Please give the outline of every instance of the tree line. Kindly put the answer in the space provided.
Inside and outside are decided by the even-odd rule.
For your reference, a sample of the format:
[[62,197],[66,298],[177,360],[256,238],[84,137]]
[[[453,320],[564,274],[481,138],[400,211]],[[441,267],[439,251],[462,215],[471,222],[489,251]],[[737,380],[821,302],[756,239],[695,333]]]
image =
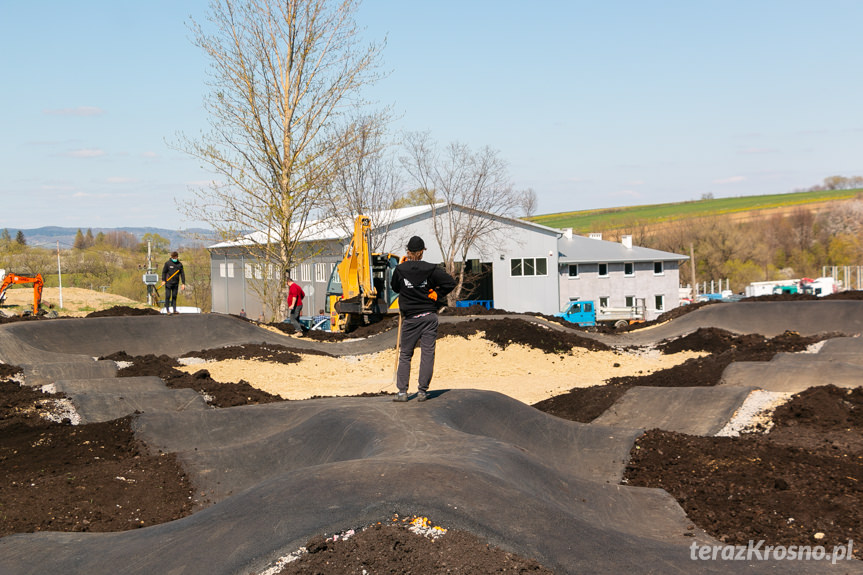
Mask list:
[[[171,251],[170,242],[157,234],[145,234],[140,240],[133,234],[123,231],[112,231],[95,234],[79,230],[72,248],[60,250],[38,246],[31,246],[0,233],[0,268],[9,273],[28,276],[42,275],[46,287],[57,287],[62,282],[62,287],[77,287],[116,294],[143,303],[147,301],[147,288],[143,281],[143,274],[151,270],[159,274]],[[187,290],[179,293],[178,305],[191,305],[209,312],[211,305],[210,274],[210,258],[206,248],[179,248],[186,273]],[[148,269],[148,241],[151,255]]]
[[635,226],[612,231],[608,234],[611,238],[630,233],[637,245],[694,256],[695,278],[688,262],[681,269],[680,278],[683,285],[722,279],[729,279],[732,291],[740,293],[752,282],[820,276],[824,266],[863,266],[863,190],[859,194],[855,200],[834,203],[822,208],[799,207],[783,212],[740,219],[739,215],[720,215],[679,221],[660,226],[648,227]]

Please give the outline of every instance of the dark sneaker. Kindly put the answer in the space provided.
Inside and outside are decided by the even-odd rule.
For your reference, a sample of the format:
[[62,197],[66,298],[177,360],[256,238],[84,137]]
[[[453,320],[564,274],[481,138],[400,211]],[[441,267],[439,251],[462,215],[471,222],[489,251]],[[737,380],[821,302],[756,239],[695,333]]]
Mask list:
[[417,395],[417,401],[421,402],[426,401],[429,397],[428,393],[427,392],[419,391]]
[[406,402],[408,401],[408,397],[407,393],[403,392],[400,392],[396,394],[396,395],[393,399],[394,402]]

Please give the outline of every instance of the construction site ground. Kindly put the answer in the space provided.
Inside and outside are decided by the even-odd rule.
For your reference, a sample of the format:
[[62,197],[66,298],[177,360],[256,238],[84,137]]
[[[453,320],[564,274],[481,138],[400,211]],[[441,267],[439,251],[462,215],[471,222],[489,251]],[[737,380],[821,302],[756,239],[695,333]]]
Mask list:
[[863,535],[863,414],[863,337],[863,301],[800,300],[709,305],[652,327],[619,334],[586,332],[530,315],[442,316],[432,400],[392,403],[396,323],[387,322],[348,337],[297,337],[283,324],[264,325],[218,314],[167,316],[119,305],[78,318],[0,318],[0,469],[7,480],[0,487],[0,573],[86,572],[91,573],[545,573],[862,573],[860,561],[693,560],[692,545],[738,544],[844,546]]

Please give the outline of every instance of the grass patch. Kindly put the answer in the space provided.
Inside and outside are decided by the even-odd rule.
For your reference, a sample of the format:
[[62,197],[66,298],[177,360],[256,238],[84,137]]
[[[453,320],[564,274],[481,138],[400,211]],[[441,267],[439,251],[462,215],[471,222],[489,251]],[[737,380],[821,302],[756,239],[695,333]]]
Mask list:
[[571,228],[577,233],[608,230],[694,218],[778,208],[785,208],[823,202],[849,200],[863,194],[863,189],[804,192],[714,199],[650,205],[556,213],[532,217],[530,221],[546,226],[558,228]]

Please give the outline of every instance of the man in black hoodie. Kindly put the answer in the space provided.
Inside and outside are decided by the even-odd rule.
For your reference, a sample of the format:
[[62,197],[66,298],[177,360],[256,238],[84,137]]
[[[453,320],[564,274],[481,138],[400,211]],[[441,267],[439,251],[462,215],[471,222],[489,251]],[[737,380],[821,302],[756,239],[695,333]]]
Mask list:
[[455,280],[437,265],[421,261],[425,246],[423,240],[415,235],[408,241],[406,261],[399,264],[393,272],[392,281],[392,288],[399,296],[399,307],[402,319],[399,357],[397,371],[397,381],[398,393],[393,401],[404,402],[408,400],[407,394],[411,361],[415,347],[419,342],[421,349],[421,353],[417,399],[424,402],[428,397],[427,393],[433,373],[435,349],[438,324],[437,311],[446,304],[446,297],[455,287]]
[[166,314],[172,313],[170,308],[173,308],[173,314],[177,314],[177,307],[176,303],[179,289],[185,290],[185,275],[183,265],[178,258],[178,252],[175,251],[171,253],[169,260],[165,262],[162,272],[162,281],[165,286],[165,308]]

